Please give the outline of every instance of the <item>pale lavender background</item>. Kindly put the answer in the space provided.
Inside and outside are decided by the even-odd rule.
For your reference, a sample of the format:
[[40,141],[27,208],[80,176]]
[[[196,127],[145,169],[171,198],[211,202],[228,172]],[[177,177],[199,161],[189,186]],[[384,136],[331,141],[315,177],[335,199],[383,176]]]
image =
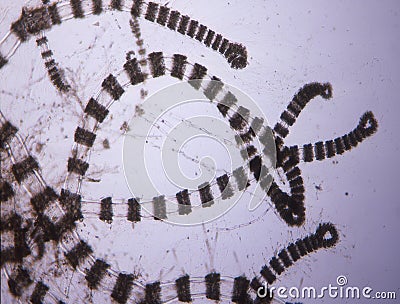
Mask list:
[[[398,196],[399,111],[398,94],[400,41],[399,43],[400,6],[398,1],[228,1],[217,1],[210,10],[208,1],[169,1],[171,6],[214,28],[234,41],[242,42],[248,48],[250,64],[245,70],[231,71],[220,55],[205,48],[195,42],[145,21],[141,22],[148,51],[162,50],[167,54],[178,52],[189,53],[191,62],[201,62],[212,69],[220,77],[251,95],[264,110],[271,123],[275,122],[294,94],[305,83],[313,81],[330,81],[334,89],[334,98],[329,101],[316,100],[311,102],[297,122],[288,138],[289,143],[300,144],[333,138],[348,132],[357,125],[359,117],[367,110],[373,111],[379,123],[378,133],[355,149],[335,159],[339,162],[326,161],[302,166],[307,194],[307,221],[304,228],[291,230],[293,237],[314,231],[318,223],[331,220],[340,230],[341,240],[335,249],[315,254],[296,265],[281,277],[279,284],[289,287],[298,285],[320,287],[335,283],[337,275],[346,275],[351,286],[369,286],[378,291],[396,291],[400,297],[400,272],[398,236],[400,210]],[[120,68],[131,35],[128,30],[129,15],[108,14],[74,23],[70,21],[48,35],[59,61],[65,66],[71,66],[75,73],[84,66],[85,54],[110,63],[80,74],[87,76],[83,100],[92,94],[99,82],[106,74]],[[249,275],[259,271],[264,259],[268,259],[276,249],[284,246],[291,238],[285,227],[271,212],[268,217],[252,226],[219,235],[218,245],[214,253],[215,264],[220,272],[237,274],[240,270]],[[49,87],[38,50],[31,39],[30,44],[20,48],[10,64],[0,72],[1,90],[18,94],[21,84],[26,94],[30,68],[34,66],[33,79],[44,79],[26,100],[20,97],[21,107],[15,107],[16,99],[3,92],[0,96],[1,108],[6,116],[17,121],[22,114],[25,122],[18,127],[27,135],[38,131],[31,128],[36,123],[35,116],[43,114],[28,112],[36,107],[29,99],[49,102],[59,98]],[[172,247],[177,250],[180,264],[201,275],[205,273],[210,256],[204,245],[205,236],[201,227],[182,232],[175,227],[148,226],[144,240],[158,244],[156,248],[146,245],[142,248],[112,246],[115,251],[144,250],[146,258],[141,260],[151,279],[158,279],[160,256],[166,265],[177,265],[177,260],[163,252]],[[52,154],[66,156],[73,140],[57,135],[59,121],[55,120],[45,130],[54,130],[53,139],[45,146],[44,160]],[[0,4],[0,37],[6,32],[11,21],[17,19],[22,2],[7,2],[2,0]],[[103,35],[102,26],[109,29],[98,44],[108,46],[114,40],[119,42],[104,51],[85,51],[96,35]],[[117,196],[126,197],[126,187],[119,182],[119,188],[111,182],[104,191],[114,191]],[[189,244],[171,240],[171,233],[191,235],[193,241]],[[118,230],[122,244],[131,244],[131,229]],[[72,134],[77,118],[70,115],[64,127]],[[351,301],[326,299],[325,301],[303,301],[307,303],[351,303]],[[214,223],[210,229],[227,223],[246,220],[232,218]],[[161,79],[161,85],[154,82],[148,86],[150,92],[160,88],[165,84]],[[110,236],[95,249],[107,251]],[[49,166],[43,173],[51,175],[54,168]],[[99,28],[92,25],[99,20],[104,23]],[[121,150],[116,150],[114,155],[117,163]],[[176,278],[178,270],[170,272],[170,278]],[[357,301],[353,303],[383,302],[385,301]],[[321,185],[323,191],[317,191],[315,185]],[[239,258],[239,263],[235,262],[233,251]],[[118,30],[116,17],[123,28]],[[127,270],[123,262],[117,266]],[[70,58],[71,49],[77,53]],[[61,110],[58,115],[66,115]]]

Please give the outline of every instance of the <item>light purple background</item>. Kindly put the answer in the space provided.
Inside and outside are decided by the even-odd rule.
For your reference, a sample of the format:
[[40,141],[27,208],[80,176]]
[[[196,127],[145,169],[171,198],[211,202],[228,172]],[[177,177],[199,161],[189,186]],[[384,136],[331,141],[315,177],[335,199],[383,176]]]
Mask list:
[[[330,82],[334,88],[332,100],[316,99],[308,105],[291,131],[286,143],[299,144],[334,138],[350,131],[357,125],[359,117],[367,110],[372,110],[379,123],[378,132],[354,150],[332,160],[301,166],[306,189],[307,220],[304,228],[290,230],[271,212],[253,225],[225,232],[217,229],[247,222],[247,215],[233,214],[209,225],[210,233],[205,233],[201,227],[186,230],[148,221],[132,230],[126,222],[114,223],[111,230],[95,218],[88,225],[97,226],[103,236],[100,241],[93,240],[95,249],[111,259],[121,259],[114,268],[132,270],[132,260],[145,274],[144,280],[173,279],[181,274],[181,269],[201,276],[211,269],[212,259],[216,270],[228,275],[246,274],[251,277],[274,254],[291,240],[314,231],[319,222],[333,222],[340,232],[340,242],[334,249],[316,253],[298,263],[282,276],[276,285],[321,287],[336,282],[337,275],[346,275],[351,286],[369,286],[378,291],[395,291],[400,298],[400,272],[398,235],[400,211],[398,196],[399,110],[398,95],[400,43],[399,39],[400,9],[398,1],[218,1],[213,5],[205,1],[176,1],[169,1],[169,6],[186,13],[234,41],[242,42],[249,52],[249,67],[236,71],[230,69],[223,57],[192,40],[142,20],[142,31],[148,52],[162,50],[165,54],[188,53],[190,62],[200,62],[225,81],[248,93],[263,109],[271,124],[275,123],[293,95],[303,85],[311,81]],[[71,136],[82,110],[73,98],[62,99],[50,86],[37,48],[32,40],[21,47],[0,74],[0,99],[2,112],[17,124],[23,134],[33,136],[29,142],[33,147],[36,140],[47,142],[43,152],[38,157],[44,162],[43,175],[56,182],[64,170],[64,164],[73,140]],[[81,75],[76,80],[82,102],[92,95],[102,79],[122,66],[124,55],[134,44],[129,28],[127,13],[108,13],[76,22],[71,20],[51,31],[48,36],[58,62],[72,70],[67,75]],[[101,138],[112,138],[115,148],[105,152],[100,150],[92,157],[109,165],[101,188],[90,185],[82,189],[94,197],[112,193],[118,197],[129,197],[121,172],[121,147],[120,124],[133,115],[132,98],[139,96],[137,90],[115,106],[115,121],[99,132]],[[18,17],[22,1],[1,1],[0,6],[0,38],[5,34],[10,23]],[[168,84],[167,80],[149,81],[146,87],[150,94]],[[204,240],[215,238],[218,230],[218,239],[210,254]],[[307,303],[351,303],[351,301],[327,299],[323,301],[303,301]],[[61,105],[52,111],[45,104]],[[91,239],[91,232],[82,235]],[[375,302],[358,300],[354,303]],[[130,258],[123,259],[126,252]]]

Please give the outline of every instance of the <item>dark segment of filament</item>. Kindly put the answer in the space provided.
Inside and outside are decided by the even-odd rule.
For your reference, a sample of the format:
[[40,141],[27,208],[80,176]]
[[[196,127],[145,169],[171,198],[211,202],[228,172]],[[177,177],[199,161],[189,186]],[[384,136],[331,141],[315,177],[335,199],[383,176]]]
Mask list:
[[283,263],[285,268],[286,268],[290,267],[293,263],[290,258],[288,253],[286,249],[282,249],[278,254],[278,255],[280,259]]
[[166,25],[168,19],[170,8],[169,8],[165,6],[160,6],[160,7],[156,22],[161,25],[164,26]]
[[227,92],[223,98],[221,102],[218,103],[217,107],[218,109],[225,118],[230,108],[231,107],[237,103],[237,99],[235,95],[233,93],[229,92]]
[[131,12],[132,16],[136,18],[140,16],[142,12],[143,2],[145,1],[141,0],[133,0],[132,6],[131,8]]
[[257,149],[252,145],[250,145],[240,151],[241,155],[244,160],[251,158],[257,154]]
[[21,161],[12,165],[12,171],[14,176],[16,180],[20,183],[24,180],[36,170],[40,169],[38,163],[32,156],[28,156],[28,157]]
[[104,107],[104,106],[100,104],[93,98],[91,98],[88,103],[84,111],[86,114],[92,117],[98,121],[100,123],[102,123],[108,114],[109,112],[109,110]]
[[72,9],[73,16],[76,18],[82,18],[84,17],[84,13],[82,7],[82,1],[80,0],[70,0],[70,2]]
[[30,298],[30,302],[33,304],[42,304],[44,299],[44,298],[49,290],[49,287],[42,282],[38,282],[35,287],[33,292]]
[[111,197],[107,197],[101,200],[101,206],[99,219],[105,222],[110,223],[111,223],[113,219],[112,220],[113,214],[112,199]]
[[77,127],[77,128],[74,135],[74,140],[75,142],[85,146],[88,147],[92,147],[96,138],[96,134],[93,133],[80,127]]
[[190,17],[185,15],[184,15],[182,16],[181,17],[180,22],[177,30],[180,34],[185,35],[187,30],[188,24],[189,26]]
[[179,215],[186,215],[192,212],[191,204],[189,194],[187,189],[185,189],[181,191],[177,193],[176,192],[176,197],[178,204],[178,211]]
[[82,219],[83,217],[81,210],[81,196],[75,193],[73,193],[65,189],[62,189],[61,192],[60,199],[59,199],[62,206],[67,212],[70,216],[71,216],[76,220]]
[[153,205],[154,215],[154,219],[159,220],[165,219],[167,218],[166,209],[166,205],[165,196],[159,196],[153,198]]
[[245,276],[234,277],[234,281],[231,300],[235,303],[242,304],[248,303],[252,303],[251,297],[248,293],[250,282]]
[[288,251],[293,261],[294,262],[295,262],[301,258],[299,250],[298,245],[291,243],[287,248]]
[[199,22],[195,20],[191,20],[189,24],[189,26],[188,30],[186,34],[190,37],[193,38],[196,32]]
[[0,131],[0,149],[5,149],[8,142],[12,140],[18,131],[18,128],[12,125],[10,122],[7,121],[1,126]]
[[149,2],[147,8],[147,10],[145,15],[145,19],[150,20],[148,21],[154,22],[156,18],[158,10],[158,4],[153,2]]
[[44,36],[42,37],[37,39],[36,42],[38,46],[40,46],[44,44],[48,43],[48,40],[46,36]]
[[80,159],[70,157],[68,160],[67,168],[68,172],[73,172],[82,176],[85,175],[85,174],[89,167],[89,164],[86,162]]
[[124,65],[124,68],[128,75],[130,79],[131,84],[134,85],[135,85],[144,81],[145,80],[145,76],[142,72],[140,68],[139,63],[136,58],[133,58],[129,59],[129,57],[127,61]]
[[8,61],[5,57],[0,54],[0,69],[5,66],[8,62]]
[[129,200],[128,198],[128,209],[127,220],[133,222],[137,222],[141,221],[141,206],[138,199],[134,198],[130,198]]
[[193,86],[194,88],[198,90],[200,88],[202,79],[206,76],[207,72],[207,68],[197,63],[195,63],[193,67],[192,71],[189,77],[189,84]]
[[11,184],[6,181],[0,181],[0,202],[5,202],[11,198],[15,195],[15,193],[13,189]]
[[325,148],[323,142],[319,142],[315,143],[315,156],[317,160],[321,160],[325,159]]
[[207,35],[204,41],[204,44],[208,47],[210,47],[215,35],[215,32],[214,31],[209,29],[207,33]]
[[218,50],[221,54],[224,54],[227,49],[229,45],[229,40],[225,38],[223,38]]
[[142,303],[149,304],[161,304],[161,289],[160,282],[153,282],[155,283],[146,284],[145,289],[145,301]]
[[102,5],[102,0],[92,0],[93,4],[92,2],[92,10],[94,15],[98,15],[102,13],[103,10]]
[[11,276],[8,280],[8,286],[11,293],[13,295],[16,297],[21,297],[23,293],[23,291],[33,283],[33,281],[28,270],[19,265],[16,270]]
[[301,177],[301,170],[297,166],[293,168],[290,171],[286,172],[286,176],[289,181],[293,180],[299,177]]
[[217,51],[220,46],[221,43],[223,38],[221,34],[217,34],[214,41],[213,41],[212,45],[212,49]]
[[209,207],[214,204],[214,199],[209,182],[206,182],[198,186],[199,194],[200,194],[200,198],[202,205],[202,207]]
[[117,10],[121,10],[122,8],[122,0],[112,0],[111,3],[111,8]]
[[90,289],[97,289],[99,286],[101,281],[104,277],[105,276],[107,271],[110,267],[110,265],[102,260],[98,259],[97,259],[90,269],[86,272],[85,278]]
[[239,107],[232,116],[229,120],[229,121],[231,128],[237,131],[240,131],[244,129],[248,122],[250,114],[250,110],[247,109],[247,108],[240,106]]
[[200,24],[198,31],[196,35],[195,39],[201,42],[203,41],[205,34],[207,30],[207,26],[203,25],[204,24]]
[[284,122],[289,126],[291,126],[295,123],[296,119],[296,115],[295,117],[294,114],[286,110],[287,111],[282,112],[280,119]]
[[93,251],[91,247],[86,243],[84,241],[80,241],[75,247],[65,254],[65,256],[69,264],[75,269],[91,254],[93,253]]
[[300,239],[295,242],[295,246],[297,246],[298,252],[299,252],[301,256],[305,256],[307,253],[307,249],[305,244],[303,240],[301,239]]
[[165,75],[165,65],[164,61],[163,54],[162,52],[153,52],[148,55],[149,62],[152,75],[154,78]]
[[174,10],[172,11],[171,11],[167,25],[168,28],[172,30],[176,30],[178,25],[178,23],[180,16],[180,12],[175,10]]
[[61,24],[61,18],[58,11],[57,4],[58,3],[55,3],[47,7],[51,20],[53,25]]
[[272,257],[269,263],[273,270],[279,275],[284,271],[284,267],[279,260],[275,257]]
[[1,249],[0,254],[0,261],[2,267],[6,262],[17,263],[22,263],[23,259],[29,255],[31,251],[27,243],[27,237],[28,227],[23,225],[21,216],[17,214],[13,214],[5,220],[2,220],[2,225],[1,230],[4,231],[9,230],[13,231],[14,239],[14,246]]
[[268,283],[269,284],[273,284],[275,282],[276,278],[276,276],[275,275],[267,265],[264,265],[261,270],[260,273],[263,277]]
[[50,204],[57,199],[58,199],[58,196],[53,188],[47,186],[43,191],[38,193],[31,198],[30,202],[33,208],[37,214],[39,214],[43,213]]
[[251,159],[249,164],[250,170],[253,174],[255,179],[258,181],[259,181],[261,173],[262,167],[262,158],[258,155],[257,155]]
[[42,52],[41,55],[43,59],[45,59],[53,56],[53,52],[50,50],[49,50]]
[[325,141],[325,145],[326,155],[327,158],[333,158],[331,157],[335,156],[336,152],[335,153],[335,148],[333,140],[327,140],[329,141]]
[[134,277],[132,274],[128,274],[120,273],[114,286],[112,291],[111,296],[116,302],[120,304],[126,304],[129,297],[132,290]]
[[[33,9],[29,9],[23,8],[20,18],[11,25],[11,31],[23,42],[27,40],[31,34],[37,34],[44,30],[50,29],[52,25],[52,17],[49,12],[46,6],[43,6],[38,8]],[[54,7],[53,12],[54,14]]]
[[106,77],[102,83],[102,86],[110,95],[114,100],[118,100],[124,93],[125,92],[121,85],[119,83],[114,75],[110,74],[107,78]]
[[189,275],[185,275],[181,277],[177,279],[176,278],[175,285],[178,297],[178,300],[181,302],[190,302],[192,301],[190,288],[190,284]]
[[183,55],[178,54],[174,54],[173,57],[173,63],[171,72],[171,76],[172,76],[181,80],[183,79],[187,62],[187,57]]
[[249,180],[243,167],[239,167],[233,171],[233,175],[235,179],[239,191],[242,191],[247,188],[249,184]]
[[314,157],[314,153],[312,144],[306,144],[304,145],[303,146],[303,160],[306,162],[310,162],[312,161]]
[[234,191],[229,181],[229,176],[226,174],[223,175],[218,177],[217,177],[216,181],[217,181],[218,186],[221,193],[221,198],[224,200],[230,198],[234,195]]
[[205,276],[206,292],[206,298],[217,301],[220,300],[220,274],[218,273],[212,272],[214,273],[210,273]]
[[204,95],[210,100],[213,101],[216,97],[218,93],[222,90],[224,84],[221,81],[218,77],[214,76],[212,77],[212,81],[210,81],[204,91]]

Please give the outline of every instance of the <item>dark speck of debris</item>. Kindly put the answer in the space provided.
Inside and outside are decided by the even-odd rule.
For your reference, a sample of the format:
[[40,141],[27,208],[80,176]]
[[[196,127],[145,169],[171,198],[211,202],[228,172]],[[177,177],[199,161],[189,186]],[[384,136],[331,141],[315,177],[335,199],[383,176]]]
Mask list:
[[106,149],[110,149],[110,144],[108,139],[104,139],[103,143],[103,147]]
[[127,122],[125,121],[120,128],[120,130],[124,132],[128,132],[129,131],[129,127]]
[[345,192],[345,195],[348,196],[350,194],[347,192]]
[[42,150],[44,145],[43,143],[37,143],[36,146],[35,151],[36,149],[36,153],[41,153]]
[[144,114],[144,110],[142,109],[140,105],[136,105],[135,108],[135,115],[140,116],[142,116]]
[[148,91],[147,91],[143,89],[141,89],[140,94],[141,94],[141,98],[143,99],[148,95]]

